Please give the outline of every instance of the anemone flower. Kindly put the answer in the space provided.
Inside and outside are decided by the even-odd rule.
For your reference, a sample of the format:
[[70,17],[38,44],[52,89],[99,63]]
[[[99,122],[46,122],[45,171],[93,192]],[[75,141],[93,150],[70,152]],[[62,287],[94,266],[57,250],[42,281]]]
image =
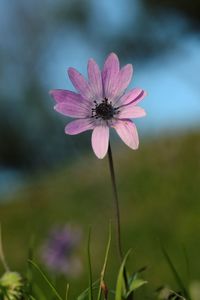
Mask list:
[[75,255],[80,242],[81,235],[79,230],[73,229],[67,225],[63,227],[56,227],[51,230],[47,239],[44,243],[41,250],[41,258],[44,264],[49,270],[58,274],[64,274],[73,276],[78,274],[81,269],[81,264],[79,258]]
[[72,68],[68,68],[68,75],[78,93],[67,90],[60,90],[58,89],[50,91],[50,93],[56,102],[55,110],[62,114],[77,119],[67,124],[65,128],[65,133],[71,135],[75,135],[88,130],[92,130],[92,136],[91,141],[94,152],[98,158],[103,159],[108,150],[109,140],[109,128],[114,128],[124,143],[132,149],[137,149],[139,144],[139,140],[136,126],[131,119],[145,116],[145,112],[143,108],[136,106],[145,96],[146,92],[138,87],[126,92],[126,90],[131,80],[133,72],[132,64],[128,64],[120,69],[119,60],[116,54],[112,53],[107,57],[101,72],[99,67],[93,59],[89,59],[88,64],[88,81],[76,69]]

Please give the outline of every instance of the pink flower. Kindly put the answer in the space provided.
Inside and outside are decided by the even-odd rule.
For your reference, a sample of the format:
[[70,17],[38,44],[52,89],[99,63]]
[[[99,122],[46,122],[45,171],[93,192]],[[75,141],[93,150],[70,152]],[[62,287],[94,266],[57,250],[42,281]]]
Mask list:
[[56,226],[51,229],[48,237],[44,243],[41,249],[41,258],[43,262],[49,270],[55,273],[60,274],[73,275],[77,275],[81,269],[81,263],[79,259],[76,255],[76,251],[80,243],[81,237],[81,232],[77,229],[73,229],[68,225],[62,226]]
[[88,130],[92,130],[92,147],[97,157],[101,159],[106,155],[108,149],[109,139],[109,128],[113,127],[126,145],[133,149],[138,149],[139,141],[137,130],[135,125],[131,119],[145,116],[144,109],[135,105],[139,102],[146,96],[146,92],[138,87],[126,92],[125,91],[131,81],[133,70],[132,65],[128,64],[120,69],[119,60],[116,54],[112,53],[107,57],[101,72],[96,62],[92,58],[88,62],[88,82],[75,68],[69,68],[68,74],[72,82],[78,93],[67,90],[53,90],[49,92],[56,101],[55,110],[60,113],[67,116],[72,117],[77,119],[69,123],[65,128],[65,134],[75,135]]

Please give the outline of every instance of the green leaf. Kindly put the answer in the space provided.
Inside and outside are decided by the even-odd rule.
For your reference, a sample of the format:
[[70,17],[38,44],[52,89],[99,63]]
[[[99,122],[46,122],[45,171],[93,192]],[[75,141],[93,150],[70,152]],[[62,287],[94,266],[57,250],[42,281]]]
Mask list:
[[141,273],[145,271],[147,268],[146,266],[145,266],[141,268],[132,274],[129,278],[129,283],[128,283],[130,287],[131,282],[139,277]]
[[149,283],[148,282],[142,279],[138,279],[140,278],[136,279],[132,280],[132,281],[129,286],[129,290],[127,294],[126,293],[126,298],[135,290],[144,285],[145,284]]
[[126,292],[125,290],[124,273],[125,265],[129,255],[130,255],[130,254],[132,250],[130,249],[125,256],[120,267],[120,269],[118,275],[116,289],[115,300],[121,300],[123,299]]
[[49,286],[54,294],[57,298],[57,299],[62,300],[63,300],[61,296],[59,294],[56,289],[44,273],[36,263],[31,260],[27,260],[36,268],[34,269],[37,269],[43,278]]
[[107,244],[106,249],[104,262],[103,267],[101,273],[100,282],[98,294],[97,300],[100,300],[101,294],[101,284],[104,280],[105,273],[107,265],[108,257],[109,252],[111,243],[111,222],[109,225],[109,235]]

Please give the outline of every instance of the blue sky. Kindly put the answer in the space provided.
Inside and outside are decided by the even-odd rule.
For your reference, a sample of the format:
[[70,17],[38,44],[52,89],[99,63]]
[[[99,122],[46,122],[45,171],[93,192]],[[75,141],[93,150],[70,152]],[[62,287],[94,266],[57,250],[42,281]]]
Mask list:
[[[200,127],[200,41],[198,36],[186,35],[178,36],[178,46],[165,54],[145,61],[130,55],[129,60],[123,60],[123,64],[132,63],[134,67],[134,76],[129,88],[140,87],[147,91],[148,95],[140,105],[147,110],[147,117],[136,120],[140,133],[153,134],[161,134],[166,131],[171,132],[178,130],[188,130],[194,127]],[[96,43],[92,43],[91,39],[84,34],[81,28],[76,25],[49,23],[47,35],[41,42],[40,47],[41,52],[39,60],[35,64],[41,85],[44,90],[47,111],[53,111],[48,91],[55,88],[68,89],[74,89],[67,75],[67,70],[71,65],[86,75],[87,60],[92,56],[101,66],[106,56],[104,41],[109,38],[124,32],[134,36],[142,22],[143,9],[137,0],[118,0],[116,6],[116,0],[90,0],[89,24],[97,38]],[[15,102],[12,108],[22,110],[24,104],[20,105],[20,96],[23,91],[29,74],[23,72],[23,57],[18,57],[19,50],[23,45],[23,38],[17,24],[17,16],[15,10],[15,2],[1,0],[0,7],[0,49],[6,49],[17,56],[17,62],[11,60],[7,65],[0,82],[1,94],[6,96],[7,101]],[[164,22],[162,27],[154,20],[155,29],[164,41],[168,41],[184,28],[184,21],[176,18],[169,22]],[[2,170],[4,178],[0,176],[0,189],[7,193],[7,182],[17,182],[11,186],[19,187],[21,183],[19,174]],[[46,13],[54,11],[55,6],[64,1],[44,0],[49,10]],[[30,11],[34,13],[33,8],[36,2],[38,8],[41,4],[40,0],[31,1],[19,0],[19,3],[31,3]],[[116,51],[121,61],[123,58],[118,50],[111,46],[109,52]],[[130,15],[129,2],[134,2],[134,13]],[[132,21],[133,15],[135,27],[129,32],[129,25]],[[45,5],[39,13],[41,17],[45,18]],[[34,113],[30,116],[35,118]]]
[[[134,67],[134,77],[130,87],[138,86],[147,90],[148,96],[142,105],[147,111],[147,116],[145,121],[138,121],[142,129],[156,132],[163,129],[186,128],[192,127],[200,124],[200,78],[199,74],[200,66],[200,57],[199,53],[200,45],[200,41],[198,37],[186,35],[178,38],[178,46],[167,54],[153,59],[148,62],[143,62],[138,60],[133,56],[127,61],[123,61],[123,63],[132,63]],[[117,5],[115,0],[104,0],[100,1],[90,0],[89,26],[94,29],[94,31],[97,36],[97,43],[92,44],[90,38],[85,36],[79,27],[74,25],[62,26],[54,26],[49,23],[49,32],[41,47],[41,54],[40,59],[36,66],[39,70],[42,84],[47,93],[49,89],[56,88],[73,89],[66,72],[68,67],[73,66],[86,75],[86,70],[87,60],[92,56],[101,66],[106,56],[103,43],[105,37],[114,36],[122,32],[128,32],[130,21],[134,15],[134,31],[136,32],[143,13],[143,8],[139,5],[137,0],[134,1],[134,13],[130,15],[129,6],[129,1],[118,0]],[[0,42],[5,46],[18,48],[18,43],[20,36],[13,35],[13,27],[11,26],[15,20],[15,12],[12,5],[8,5],[7,0],[2,0],[1,4],[0,23],[0,27],[7,39]],[[166,41],[177,32],[182,30],[184,26],[184,22],[179,19],[175,18],[161,27],[156,23],[156,19],[151,21],[155,23],[155,29]],[[23,88],[23,82],[26,78],[27,74],[21,74],[20,66],[17,66],[17,73],[18,79],[21,77],[21,86],[19,79],[16,85],[13,80],[12,92],[4,83],[3,87],[7,93],[18,94],[19,90]],[[16,76],[16,71],[11,64],[7,69],[8,76]],[[49,9],[56,5],[50,0],[46,0]],[[121,57],[117,49],[110,48],[110,51],[115,51]]]
[[[148,93],[148,97],[140,104],[147,110],[147,116],[144,122],[140,123],[144,130],[151,129],[155,132],[165,129],[184,128],[189,128],[200,124],[200,78],[199,74],[200,66],[200,60],[199,56],[200,42],[195,38],[190,38],[180,41],[179,50],[169,55],[157,59],[150,62],[145,65],[137,61],[126,61],[132,63],[134,67],[134,76],[130,87],[143,87]],[[88,58],[92,57],[102,64],[102,57],[98,50],[93,48],[84,41],[76,31],[72,38],[68,39],[68,43],[62,43],[61,47],[53,47],[52,53],[54,54],[54,59],[51,63],[47,64],[46,76],[44,76],[47,88],[50,86],[55,88],[74,89],[67,75],[67,68],[71,66],[75,67],[86,75],[86,67]]]

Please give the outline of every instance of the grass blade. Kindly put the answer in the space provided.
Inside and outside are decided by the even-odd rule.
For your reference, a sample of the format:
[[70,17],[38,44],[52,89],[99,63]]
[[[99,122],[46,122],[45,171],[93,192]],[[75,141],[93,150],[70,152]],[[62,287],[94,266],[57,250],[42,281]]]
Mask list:
[[56,299],[63,300],[61,296],[58,293],[55,287],[54,286],[47,277],[36,263],[31,260],[27,260],[35,267],[36,271],[37,269],[38,271],[49,286],[54,294],[54,295],[58,298]]
[[[85,289],[77,298],[77,300],[84,300],[89,293],[89,288]],[[95,281],[92,285],[92,289],[95,290],[97,287],[98,282],[99,284],[99,279]]]
[[186,299],[190,300],[189,294],[185,287],[185,286],[174,265],[172,262],[172,261],[168,254],[163,245],[161,245],[161,249],[164,256],[170,268],[179,287],[182,291],[184,294],[185,298],[188,298]]
[[1,223],[0,225],[0,259],[2,263],[5,270],[5,271],[9,271],[9,267],[8,266],[5,258],[3,249],[2,236]]
[[100,300],[101,294],[101,289],[102,291],[101,285],[104,281],[104,278],[107,265],[108,257],[109,252],[111,243],[111,222],[109,225],[109,235],[107,244],[106,249],[104,262],[103,267],[101,273],[100,279],[100,283],[98,295],[97,300]]
[[33,279],[32,264],[28,261],[33,261],[34,254],[33,256],[34,251],[35,237],[36,236],[32,235],[30,241],[28,251],[28,258],[27,267],[26,276],[28,280],[27,288],[29,295],[31,295],[33,290],[32,286],[33,284]]
[[92,270],[91,263],[90,248],[90,242],[91,232],[91,228],[89,228],[88,240],[87,247],[88,264],[89,268],[89,279],[88,277],[89,281],[89,300],[93,300],[92,282]]
[[69,283],[67,283],[66,292],[65,300],[68,300],[69,290]]

